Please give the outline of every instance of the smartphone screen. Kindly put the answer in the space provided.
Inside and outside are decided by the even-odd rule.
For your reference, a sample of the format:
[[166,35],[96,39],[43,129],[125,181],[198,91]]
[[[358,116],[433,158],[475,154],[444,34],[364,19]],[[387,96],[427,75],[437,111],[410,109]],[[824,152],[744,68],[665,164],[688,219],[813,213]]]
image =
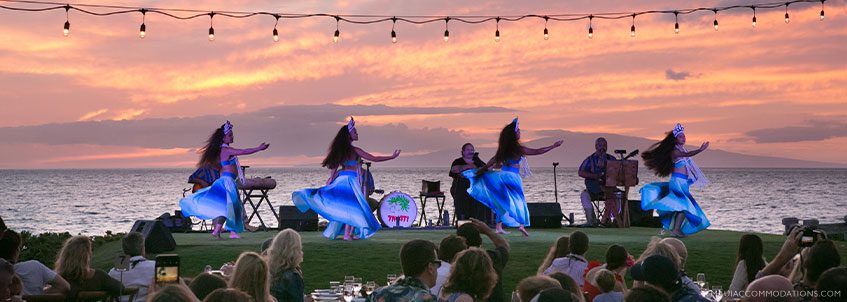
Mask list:
[[178,255],[167,254],[165,255],[158,255],[156,258],[155,272],[156,274],[156,284],[171,283],[177,283],[179,279],[179,264],[180,260]]

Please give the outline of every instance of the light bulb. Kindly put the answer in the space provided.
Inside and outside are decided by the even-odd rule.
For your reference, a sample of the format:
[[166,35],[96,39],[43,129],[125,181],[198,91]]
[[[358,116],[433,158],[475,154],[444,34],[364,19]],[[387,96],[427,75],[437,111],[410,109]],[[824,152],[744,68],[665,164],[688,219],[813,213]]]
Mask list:
[[336,43],[339,41],[340,37],[340,31],[338,30],[337,29],[334,33],[333,42]]
[[495,42],[499,42],[500,40],[500,34],[499,30],[496,30],[495,35]]
[[141,38],[145,38],[146,34],[146,24],[142,23],[140,27],[139,37]]
[[632,25],[631,28],[631,37],[635,37],[636,33],[635,29],[635,25]]
[[755,28],[757,24],[757,20],[755,16],[754,16],[752,20],[752,27],[754,27]]
[[588,38],[591,39],[593,38],[593,27],[589,27],[588,34]]
[[444,40],[446,43],[449,39],[449,30],[445,30],[443,40],[444,38]]
[[214,28],[212,27],[209,28],[209,33],[208,38],[209,36],[209,41],[214,41],[215,39],[215,35]]
[[718,21],[715,19],[713,23],[714,24],[714,28],[717,32],[718,28]]
[[70,25],[69,21],[66,21],[64,24],[63,34],[65,37],[69,36]]
[[397,41],[397,36],[395,31],[393,29],[391,32],[391,37],[392,43],[396,43]]
[[549,39],[549,32],[547,28],[544,28],[544,39],[547,40]]
[[785,16],[784,22],[787,24],[790,22],[789,14],[786,11]]
[[273,40],[274,42],[278,42],[279,40],[278,30],[275,27],[273,30],[272,36],[273,34]]
[[679,23],[675,23],[675,28],[674,30],[677,35],[679,32]]
[[823,21],[825,19],[825,15],[824,10],[821,10],[820,13],[820,21]]

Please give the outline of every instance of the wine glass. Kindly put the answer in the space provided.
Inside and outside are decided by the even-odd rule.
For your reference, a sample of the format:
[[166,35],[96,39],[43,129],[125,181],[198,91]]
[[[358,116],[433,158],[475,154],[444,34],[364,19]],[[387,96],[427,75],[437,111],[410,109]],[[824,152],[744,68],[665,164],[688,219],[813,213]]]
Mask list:
[[397,275],[395,274],[388,274],[387,277],[388,283],[387,281],[388,286],[392,285],[395,281],[397,279]]
[[341,283],[338,281],[330,281],[330,288],[332,292],[338,293],[340,288]]
[[373,281],[368,281],[366,284],[366,294],[369,296],[374,292],[376,287],[376,283]]
[[712,286],[712,293],[715,299],[715,301],[721,301],[721,298],[722,300],[724,294],[721,286]]
[[696,276],[696,282],[701,288],[701,289],[705,286],[706,282],[706,277],[704,273],[698,273]]
[[362,282],[362,278],[354,278],[352,284],[354,292],[357,296],[360,293],[363,286]]
[[344,290],[343,291],[343,298],[345,302],[351,302],[355,295],[352,286],[348,287],[345,286]]

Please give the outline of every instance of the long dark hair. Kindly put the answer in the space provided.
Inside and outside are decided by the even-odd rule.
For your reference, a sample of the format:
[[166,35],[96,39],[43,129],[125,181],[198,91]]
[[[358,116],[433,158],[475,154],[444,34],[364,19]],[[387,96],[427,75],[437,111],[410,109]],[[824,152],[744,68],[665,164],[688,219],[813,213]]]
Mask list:
[[216,129],[207,141],[207,145],[200,149],[201,156],[199,161],[196,167],[210,166],[219,169],[221,168],[220,163],[220,155],[224,137],[224,133],[223,126]]
[[524,155],[523,153],[522,146],[518,140],[516,130],[517,125],[514,121],[504,127],[499,136],[498,147],[494,157],[496,163],[503,163],[508,160],[512,160],[520,157]]
[[765,267],[765,263],[763,257],[763,244],[761,238],[754,234],[746,234],[741,237],[737,254],[736,263],[744,259],[747,273],[747,281],[752,282],[755,278],[758,271]]
[[672,173],[673,169],[672,153],[674,150],[677,143],[677,139],[672,132],[668,132],[663,140],[654,144],[646,151],[641,154],[644,161],[645,166],[653,170],[655,174],[660,177],[667,177]]
[[322,166],[332,169],[335,169],[342,165],[343,162],[348,159],[353,152],[353,147],[349,131],[346,125],[341,127],[330,145],[327,156],[322,162]]

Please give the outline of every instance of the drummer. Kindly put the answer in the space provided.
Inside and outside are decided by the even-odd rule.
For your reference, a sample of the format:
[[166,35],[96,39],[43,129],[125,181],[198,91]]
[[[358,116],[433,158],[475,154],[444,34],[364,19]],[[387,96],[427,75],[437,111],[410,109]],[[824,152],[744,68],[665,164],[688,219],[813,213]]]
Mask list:
[[475,218],[487,223],[491,223],[491,210],[487,207],[470,196],[467,191],[470,185],[469,180],[463,177],[461,173],[466,170],[480,168],[486,164],[480,158],[474,147],[471,143],[465,143],[461,149],[461,156],[452,162],[449,176],[453,178],[452,185],[450,191],[454,201],[455,213],[457,220],[466,220],[470,218]]

